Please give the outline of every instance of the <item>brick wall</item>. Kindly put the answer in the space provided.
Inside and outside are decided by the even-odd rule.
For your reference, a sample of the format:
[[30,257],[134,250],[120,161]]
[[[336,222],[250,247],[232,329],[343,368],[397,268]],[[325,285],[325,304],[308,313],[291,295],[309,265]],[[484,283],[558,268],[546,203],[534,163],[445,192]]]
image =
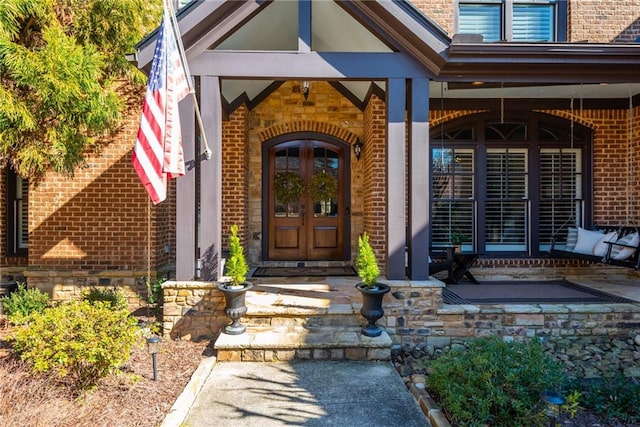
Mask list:
[[453,35],[454,21],[454,0],[413,0],[412,3],[422,11],[427,16],[445,30],[450,36]]
[[[54,298],[67,294],[60,290],[73,284],[84,287],[88,284],[111,285],[124,284],[135,289],[137,279],[150,273],[154,278],[156,268],[160,262],[167,263],[175,257],[175,183],[170,184],[169,199],[156,207],[150,205],[150,201],[131,164],[131,153],[135,142],[143,93],[127,87],[120,90],[127,107],[122,124],[114,134],[99,142],[100,152],[86,154],[86,167],[78,169],[73,178],[51,173],[47,175],[37,187],[31,187],[29,202],[29,258],[27,278],[29,283],[51,292]],[[169,245],[170,253],[163,253],[165,244]],[[46,276],[41,271],[56,271]]]
[[570,41],[585,41],[601,43],[618,42],[633,42],[640,34],[640,25],[638,20],[640,16],[640,2],[633,0],[570,0],[569,5],[569,10],[568,14]]
[[222,227],[223,235],[222,248],[228,248],[228,236],[231,225],[237,224],[239,228],[239,235],[241,239],[241,244],[245,245],[247,240],[248,201],[249,197],[247,192],[248,186],[248,149],[245,143],[246,135],[247,116],[248,110],[246,106],[241,106],[229,116],[229,120],[223,122],[222,171]]
[[363,206],[364,230],[370,235],[370,242],[378,259],[381,271],[385,272],[386,262],[386,233],[387,229],[386,216],[387,209],[386,192],[387,181],[386,176],[386,107],[384,102],[376,96],[372,96],[365,109],[364,116],[364,144],[362,162],[364,166],[363,179],[364,184],[363,195]]

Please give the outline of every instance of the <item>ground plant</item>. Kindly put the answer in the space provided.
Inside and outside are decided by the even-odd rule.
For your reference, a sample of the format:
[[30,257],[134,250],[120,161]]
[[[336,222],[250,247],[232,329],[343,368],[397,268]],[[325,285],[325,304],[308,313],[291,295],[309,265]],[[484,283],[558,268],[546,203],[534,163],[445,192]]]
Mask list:
[[640,424],[640,384],[637,379],[624,377],[621,373],[614,376],[595,380],[583,381],[573,386],[581,391],[581,401],[583,407],[590,410],[598,416],[609,422],[620,421],[625,423]]
[[41,312],[48,306],[50,298],[48,294],[35,288],[27,288],[24,283],[20,283],[17,290],[13,292],[2,300],[3,310],[10,322],[16,325],[27,323],[32,314]]
[[83,292],[82,299],[91,303],[100,302],[109,304],[112,309],[117,310],[127,309],[127,299],[124,293],[118,288],[91,287],[91,288]]
[[143,280],[147,290],[147,294],[143,297],[148,303],[153,305],[156,304],[161,306],[163,302],[163,295],[162,284],[167,281],[167,278],[161,277],[157,278],[152,284],[149,277],[144,277]]
[[129,315],[129,311],[115,309],[108,303],[101,302],[73,301],[46,309],[41,313],[36,313],[31,316],[29,323],[19,328],[15,334],[14,348],[29,365],[34,373],[52,373],[61,381],[78,391],[84,390],[93,386],[101,379],[117,369],[129,358],[132,347],[139,337],[139,330],[136,319]]
[[455,348],[445,353],[431,363],[431,372],[427,379],[428,386],[442,403],[445,411],[456,426],[507,426],[511,427],[543,425],[547,420],[540,402],[540,393],[546,389],[556,387],[564,381],[562,367],[544,354],[543,347],[535,341],[519,342],[508,342],[496,337],[471,340],[465,347]]

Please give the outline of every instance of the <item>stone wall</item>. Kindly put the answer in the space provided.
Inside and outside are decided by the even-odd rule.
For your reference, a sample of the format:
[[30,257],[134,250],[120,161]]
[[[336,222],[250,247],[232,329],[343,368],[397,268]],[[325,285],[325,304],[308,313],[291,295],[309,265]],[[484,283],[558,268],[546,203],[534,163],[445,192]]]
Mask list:
[[197,341],[201,339],[211,339],[217,336],[222,327],[228,323],[228,319],[224,316],[224,295],[217,290],[216,283],[206,282],[167,282],[162,285],[164,297],[162,327],[162,332],[165,337],[176,339],[192,340]]
[[[450,305],[442,303],[441,292],[443,285],[437,281],[416,282],[404,281],[388,281],[392,288],[383,305],[386,314],[377,323],[386,329],[395,344],[418,346],[446,347],[460,340],[496,335],[516,340],[529,338],[546,339],[576,339],[604,337],[625,340],[631,339],[640,334],[640,305],[623,303],[609,304],[519,304],[479,306],[471,305]],[[228,321],[224,314],[224,296],[216,288],[215,283],[190,282],[167,282],[163,284],[164,296],[163,334],[174,339],[211,339],[216,337],[221,329]]]
[[[147,295],[147,287],[145,282],[148,272],[140,270],[132,271],[120,271],[106,270],[102,271],[92,270],[59,271],[52,270],[48,271],[29,271],[28,286],[39,290],[48,293],[52,301],[67,301],[80,298],[83,291],[95,288],[113,289],[117,288],[124,293],[128,301],[128,305],[133,309],[140,307]],[[155,273],[149,278],[152,284],[155,280]]]

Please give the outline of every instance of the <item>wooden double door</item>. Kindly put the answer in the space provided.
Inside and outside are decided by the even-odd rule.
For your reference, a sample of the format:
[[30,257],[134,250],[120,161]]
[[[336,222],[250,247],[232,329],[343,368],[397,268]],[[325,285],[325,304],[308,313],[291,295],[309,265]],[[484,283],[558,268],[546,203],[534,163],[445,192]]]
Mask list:
[[350,211],[348,204],[348,164],[349,146],[343,143],[312,139],[297,139],[273,144],[265,152],[265,190],[267,217],[267,235],[266,260],[342,260],[349,256],[348,250]]

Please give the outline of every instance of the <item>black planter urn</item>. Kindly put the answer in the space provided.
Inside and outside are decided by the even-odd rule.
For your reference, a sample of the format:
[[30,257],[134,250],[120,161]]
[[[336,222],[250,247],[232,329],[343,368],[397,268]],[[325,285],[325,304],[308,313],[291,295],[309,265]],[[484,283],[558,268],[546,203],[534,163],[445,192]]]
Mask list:
[[369,337],[379,337],[382,333],[382,329],[376,325],[376,321],[380,319],[384,315],[384,311],[382,307],[383,296],[390,291],[390,286],[383,284],[378,284],[373,288],[368,288],[361,283],[355,286],[362,293],[363,303],[360,313],[369,322],[361,330],[362,334]]
[[217,288],[225,295],[225,315],[231,319],[232,323],[224,327],[224,332],[229,335],[238,335],[243,334],[246,330],[246,325],[240,323],[240,318],[246,314],[247,310],[245,303],[245,298],[246,292],[253,287],[253,284],[249,282],[243,282],[241,286],[232,287],[227,283],[218,283]]

